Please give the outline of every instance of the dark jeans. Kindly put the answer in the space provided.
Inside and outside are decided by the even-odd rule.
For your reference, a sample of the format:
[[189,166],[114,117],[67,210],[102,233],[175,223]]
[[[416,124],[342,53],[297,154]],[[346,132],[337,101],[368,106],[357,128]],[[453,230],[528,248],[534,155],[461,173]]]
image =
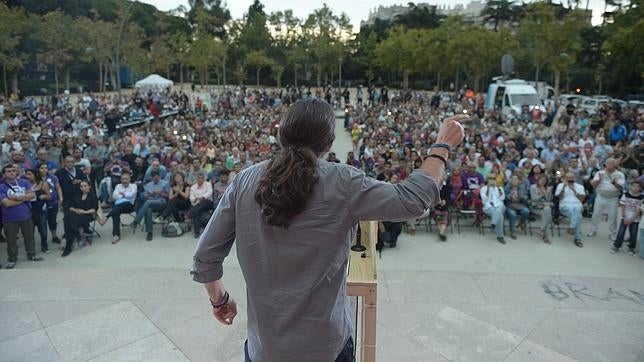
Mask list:
[[[354,349],[354,345],[353,338],[349,337],[343,349],[340,353],[335,360],[335,362],[355,362]],[[249,356],[248,351],[247,341],[246,339],[244,346],[245,358],[245,362],[252,362]]]
[[65,252],[71,252],[74,243],[76,239],[77,230],[74,229],[73,222],[73,213],[69,210],[73,205],[73,201],[66,199],[63,202],[63,220],[65,236],[66,243],[65,248]]
[[124,213],[126,214],[134,212],[134,205],[128,202],[125,202],[114,206],[110,212],[107,216],[112,218],[112,235],[120,237],[120,225],[121,227],[120,215]]
[[41,249],[43,250],[48,249],[47,220],[47,210],[41,210],[32,209],[32,218],[34,226],[40,235],[41,241]]
[[[628,229],[629,233],[629,238],[628,243],[629,250],[634,250],[636,246],[636,243],[639,230],[639,223],[632,223],[629,225],[625,225],[623,219],[620,223],[619,230],[615,241],[614,242],[614,247],[619,249],[622,245],[625,237],[626,229]],[[641,244],[639,248],[642,248]]]
[[49,226],[49,230],[53,233],[57,230],[57,218],[59,206],[58,204],[57,204],[50,208],[47,208],[47,221]]
[[213,207],[213,202],[209,200],[203,200],[192,207],[189,212],[191,219],[192,219],[193,233],[199,233],[201,226],[202,215],[207,212],[211,212]]
[[186,210],[190,209],[191,205],[189,200],[182,198],[175,198],[170,200],[167,206],[164,210],[161,215],[162,218],[167,219],[171,214],[177,223],[178,222],[182,221],[181,218],[180,212]]
[[31,218],[26,220],[18,222],[4,222],[4,227],[7,243],[7,254],[9,262],[17,262],[18,253],[17,236],[21,231],[28,258],[36,255],[35,244],[33,231],[34,233],[33,223]]

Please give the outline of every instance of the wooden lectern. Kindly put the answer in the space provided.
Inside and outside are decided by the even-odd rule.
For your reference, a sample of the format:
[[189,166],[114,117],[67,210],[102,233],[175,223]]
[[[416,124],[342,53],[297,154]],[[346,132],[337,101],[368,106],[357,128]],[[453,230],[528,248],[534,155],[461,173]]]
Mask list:
[[363,252],[350,250],[347,283],[347,295],[361,297],[362,301],[360,331],[360,341],[355,341],[356,347],[361,345],[361,350],[360,354],[362,362],[374,362],[376,359],[376,328],[377,306],[377,274],[375,262],[376,251],[375,246],[377,242],[378,232],[378,223],[375,221],[362,221],[360,224],[360,238],[361,244],[366,248]]

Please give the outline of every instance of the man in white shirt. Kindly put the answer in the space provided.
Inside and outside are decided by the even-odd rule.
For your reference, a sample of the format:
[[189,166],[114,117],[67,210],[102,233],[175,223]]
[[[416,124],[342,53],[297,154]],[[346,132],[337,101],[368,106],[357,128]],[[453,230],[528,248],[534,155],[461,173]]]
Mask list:
[[493,173],[488,176],[487,185],[483,186],[480,191],[480,194],[483,205],[483,212],[491,218],[492,227],[496,233],[497,239],[501,244],[506,244],[504,237],[504,214],[505,208],[504,203],[505,195],[503,189],[497,185],[496,179],[497,175]]
[[593,211],[592,222],[592,227],[586,236],[591,237],[596,235],[602,218],[603,214],[607,214],[608,218],[610,239],[613,243],[616,240],[618,228],[617,217],[619,205],[619,201],[625,182],[625,177],[623,173],[616,169],[616,160],[613,158],[607,158],[604,170],[597,172],[591,181],[591,185],[594,187],[596,195]]
[[213,190],[211,182],[205,182],[205,173],[201,171],[197,175],[197,180],[195,184],[191,186],[189,198],[192,206],[189,212],[189,215],[192,220],[193,225],[193,236],[199,237],[200,233],[201,223],[204,213],[211,213],[213,206]]
[[575,237],[574,242],[577,247],[584,247],[581,238],[582,203],[582,202],[586,194],[583,186],[575,182],[575,175],[568,171],[563,182],[557,185],[555,196],[559,197],[559,207],[561,214],[562,214],[570,219],[570,227],[574,232]]
[[113,193],[114,206],[108,215],[98,219],[99,223],[103,225],[107,222],[107,218],[111,217],[113,225],[112,230],[113,237],[112,244],[117,244],[120,240],[120,225],[121,227],[120,215],[124,213],[133,213],[137,192],[137,186],[130,182],[130,173],[124,172],[121,177],[121,183],[116,186]]

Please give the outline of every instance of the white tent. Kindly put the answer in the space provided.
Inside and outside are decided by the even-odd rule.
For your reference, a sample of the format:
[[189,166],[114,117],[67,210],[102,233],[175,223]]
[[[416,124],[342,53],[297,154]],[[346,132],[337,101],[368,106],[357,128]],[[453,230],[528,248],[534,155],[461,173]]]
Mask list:
[[136,82],[135,85],[137,87],[163,87],[172,86],[173,82],[157,74],[151,74],[145,78]]

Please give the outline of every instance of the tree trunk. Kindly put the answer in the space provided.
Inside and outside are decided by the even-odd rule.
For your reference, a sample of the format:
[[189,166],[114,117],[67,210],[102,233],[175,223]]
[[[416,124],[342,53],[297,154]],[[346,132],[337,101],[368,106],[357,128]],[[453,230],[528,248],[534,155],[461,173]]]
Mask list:
[[258,89],[260,85],[260,74],[261,68],[258,66],[257,65],[256,72],[256,82]]
[[294,80],[294,85],[297,89],[298,85],[297,72],[297,68],[294,64],[293,68]]
[[439,71],[437,72],[436,91],[440,91],[441,87],[441,72]]
[[13,72],[12,77],[11,86],[12,92],[16,93],[17,95],[18,91],[18,70],[17,70]]
[[102,93],[102,79],[103,75],[102,70],[102,63],[100,62],[98,62],[99,78],[99,85],[98,92],[101,93]]
[[316,69],[316,74],[317,72],[316,78],[317,86],[320,87],[322,78],[322,72],[320,68],[318,66],[318,69]]
[[65,87],[66,89],[71,91],[70,88],[69,83],[70,85],[70,72],[69,67],[66,67],[65,72]]
[[55,66],[54,68],[55,86],[56,95],[60,94],[59,93],[59,85],[58,74],[58,70]]
[[180,84],[182,84],[183,86],[184,80],[184,76],[183,65],[181,62],[179,65],[179,74]]
[[5,99],[8,99],[8,92],[7,75],[6,66],[7,65],[3,64],[3,92],[5,96]]
[[403,89],[406,90],[408,89],[409,83],[409,72],[408,70],[404,70],[403,73]]
[[560,80],[561,72],[560,70],[555,68],[554,71],[555,74],[554,87],[555,94],[554,95],[555,99],[558,99],[560,92]]
[[461,71],[457,70],[455,76],[455,87],[454,91],[458,92],[459,88],[459,80],[460,72]]
[[226,75],[226,57],[225,54],[223,58],[222,71],[222,78],[223,78],[222,82],[224,87],[225,87],[227,82]]

